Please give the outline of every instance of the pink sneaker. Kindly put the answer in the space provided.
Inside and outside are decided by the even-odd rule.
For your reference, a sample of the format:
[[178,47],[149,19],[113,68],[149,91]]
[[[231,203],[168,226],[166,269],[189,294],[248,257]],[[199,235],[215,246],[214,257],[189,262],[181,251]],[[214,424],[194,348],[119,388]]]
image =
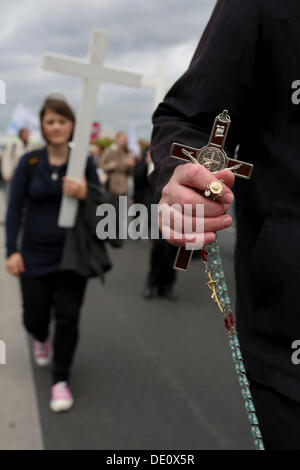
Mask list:
[[51,395],[50,408],[55,412],[65,411],[69,410],[72,406],[74,401],[69,387],[68,386],[67,382],[59,382],[52,386],[51,391]]
[[35,363],[40,366],[43,367],[49,364],[50,360],[50,344],[49,340],[47,340],[43,343],[40,342],[36,340],[34,340],[33,348]]

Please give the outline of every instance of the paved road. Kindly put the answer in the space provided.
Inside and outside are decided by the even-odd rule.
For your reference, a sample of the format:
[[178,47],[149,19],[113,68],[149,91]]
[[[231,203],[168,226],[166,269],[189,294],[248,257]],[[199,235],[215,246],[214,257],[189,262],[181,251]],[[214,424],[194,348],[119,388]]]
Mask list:
[[[201,261],[193,261],[189,273],[180,273],[178,283],[179,300],[176,304],[160,299],[145,302],[140,295],[145,276],[149,247],[143,243],[128,241],[123,249],[111,252],[115,267],[108,276],[106,286],[102,287],[96,279],[90,282],[84,305],[81,326],[81,339],[74,368],[71,384],[76,400],[76,405],[71,413],[56,416],[49,409],[49,376],[47,371],[34,368],[34,372],[45,449],[253,449],[248,424],[220,315],[209,297]],[[223,236],[224,260],[231,290],[233,290],[232,269],[232,252],[233,234],[229,232]]]

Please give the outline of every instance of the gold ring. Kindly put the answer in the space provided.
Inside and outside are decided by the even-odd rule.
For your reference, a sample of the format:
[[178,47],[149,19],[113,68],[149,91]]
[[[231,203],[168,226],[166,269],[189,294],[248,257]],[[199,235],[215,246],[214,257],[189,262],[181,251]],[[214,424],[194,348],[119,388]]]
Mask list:
[[208,184],[206,189],[204,193],[205,196],[210,199],[215,200],[222,196],[223,186],[222,184],[223,180],[217,180]]

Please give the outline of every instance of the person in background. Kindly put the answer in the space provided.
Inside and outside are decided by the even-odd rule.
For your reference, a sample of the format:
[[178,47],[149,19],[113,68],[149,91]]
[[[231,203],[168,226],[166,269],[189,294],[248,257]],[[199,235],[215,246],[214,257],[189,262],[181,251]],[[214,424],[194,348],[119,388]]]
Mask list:
[[[26,330],[33,336],[34,358],[36,363],[41,366],[47,365],[50,361],[49,325],[52,309],[54,309],[55,327],[53,346],[52,384],[50,407],[55,412],[68,410],[74,404],[68,381],[78,339],[78,330],[80,311],[86,288],[87,278],[72,270],[60,270],[66,234],[66,229],[59,227],[57,223],[62,194],[78,199],[82,205],[87,197],[87,183],[100,184],[92,157],[87,158],[85,178],[80,181],[66,177],[66,173],[70,151],[68,143],[71,141],[75,122],[73,111],[66,102],[58,99],[46,99],[40,113],[41,127],[46,146],[42,149],[27,153],[20,159],[12,181],[6,220],[7,271],[20,279],[23,307],[23,320]],[[21,247],[17,241],[20,230],[21,220],[24,224]],[[26,210],[23,210],[26,201]]]
[[108,176],[106,172],[101,168],[101,159],[104,149],[104,147],[99,144],[93,143],[90,146],[90,155],[93,157],[95,165],[96,166],[99,179],[102,185],[105,186],[108,180]]
[[[148,214],[150,214],[151,208],[151,204],[153,201],[153,191],[151,186],[148,180],[148,175],[152,167],[152,162],[150,153],[148,145],[144,151],[141,158],[137,160],[134,170],[134,193],[133,197],[135,203],[142,204],[147,207]],[[150,216],[145,223],[150,230]]]
[[36,148],[29,142],[30,136],[30,130],[27,128],[21,128],[18,133],[18,136],[10,143],[6,147],[3,154],[1,162],[1,170],[4,181],[10,182],[13,176],[15,170],[21,157],[27,152]]
[[2,177],[4,182],[5,190],[5,196],[6,200],[8,202],[11,185],[11,181],[16,168],[20,159],[25,153],[31,151],[39,146],[30,142],[30,130],[24,127],[19,130],[18,135],[14,140],[7,145],[3,153],[1,161],[1,169]]
[[2,169],[2,163],[3,155],[1,149],[0,150],[0,178],[0,190],[3,190],[5,185],[5,182],[3,178]]
[[[160,233],[160,238],[151,240],[150,265],[143,291],[143,297],[146,299],[151,299],[157,295],[171,301],[176,301],[178,298],[174,291],[174,286],[177,274],[173,268],[174,260],[176,255],[177,249],[162,238]],[[153,163],[148,145],[143,153],[141,161],[136,164],[134,174],[134,184],[135,188],[134,199],[135,203],[144,204],[147,208],[148,220],[143,222],[148,225],[148,234],[151,235],[151,204],[154,203],[154,193],[148,180],[148,176],[153,169]]]
[[101,168],[109,175],[108,189],[114,196],[127,195],[128,193],[128,177],[133,171],[135,163],[133,156],[128,149],[127,135],[123,132],[118,132],[114,143],[104,151],[101,157]]
[[90,155],[93,157],[95,165],[98,168],[100,164],[101,156],[103,152],[103,147],[100,145],[95,143],[91,143],[90,146]]

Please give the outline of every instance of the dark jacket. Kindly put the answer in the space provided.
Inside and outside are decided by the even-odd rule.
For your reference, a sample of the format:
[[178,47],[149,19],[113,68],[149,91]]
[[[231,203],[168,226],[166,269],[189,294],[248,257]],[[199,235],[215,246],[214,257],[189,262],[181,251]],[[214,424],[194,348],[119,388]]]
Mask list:
[[[57,222],[62,196],[63,179],[67,171],[67,163],[57,166],[50,165],[46,146],[45,148],[28,153],[21,158],[12,181],[6,220],[6,235],[7,257],[18,251],[22,254],[25,266],[24,276],[31,277],[39,277],[59,270],[61,258],[65,240],[65,229],[58,226]],[[99,180],[93,160],[90,156],[87,160],[85,174],[87,182],[100,186]],[[52,178],[53,173],[57,174],[56,179]]]
[[236,179],[237,240],[235,258],[237,289],[236,309],[238,330],[246,367],[249,377],[270,386],[300,403],[300,366],[296,367],[291,360],[293,340],[300,339],[300,307],[297,298],[300,283],[300,93],[300,0],[219,0],[187,72],[177,81],[155,113],[151,152],[156,167],[151,179],[158,197],[179,163],[168,157],[172,143],[177,142],[199,148],[207,144],[215,117],[224,109],[228,109],[232,122],[227,141],[227,152],[232,156],[239,143],[239,160],[254,163],[253,175],[250,181]]
[[101,281],[104,282],[104,273],[110,270],[112,266],[106,250],[105,242],[99,239],[96,234],[96,226],[100,219],[96,215],[96,210],[99,205],[104,202],[103,198],[103,194],[100,188],[96,185],[92,184],[88,184],[88,192],[86,201],[80,201],[75,226],[67,230],[60,269],[63,270],[72,270],[85,277],[100,277]]
[[136,163],[134,170],[134,199],[135,203],[143,204],[147,206],[148,210],[151,208],[150,206],[154,199],[153,190],[149,182],[148,175],[148,166],[146,162],[147,153],[149,149],[148,150],[148,146],[143,153],[141,160]]

